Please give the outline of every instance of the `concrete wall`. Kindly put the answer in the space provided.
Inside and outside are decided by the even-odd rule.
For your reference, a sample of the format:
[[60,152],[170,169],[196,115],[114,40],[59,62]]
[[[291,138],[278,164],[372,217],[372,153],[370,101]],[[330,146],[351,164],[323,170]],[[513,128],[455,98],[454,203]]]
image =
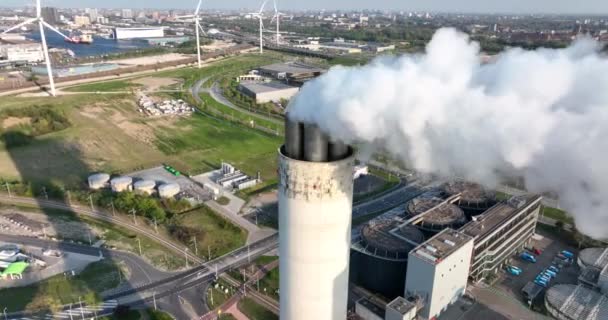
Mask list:
[[255,94],[256,103],[265,103],[273,101],[280,101],[281,99],[285,99],[289,100],[299,92],[299,87],[291,87],[293,88],[288,88],[267,92],[259,93]]

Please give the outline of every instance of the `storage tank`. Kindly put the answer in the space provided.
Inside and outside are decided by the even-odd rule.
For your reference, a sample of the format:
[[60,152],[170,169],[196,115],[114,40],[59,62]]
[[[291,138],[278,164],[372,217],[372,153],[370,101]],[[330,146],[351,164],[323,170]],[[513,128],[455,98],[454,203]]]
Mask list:
[[[350,281],[371,291],[380,294],[389,300],[404,294],[408,254],[415,246],[415,243],[422,243],[424,239],[423,233],[416,228],[408,225],[399,228],[399,224],[403,219],[403,214],[399,216],[379,217],[365,224],[360,230],[351,247]],[[407,238],[410,242],[403,240]]]
[[108,181],[110,180],[110,175],[105,173],[99,173],[91,175],[88,178],[88,182],[89,188],[95,190],[100,189],[106,186]]
[[447,228],[457,229],[466,223],[466,216],[462,209],[451,203],[445,203],[445,199],[432,196],[423,195],[413,199],[407,204],[406,210],[410,217],[412,217],[425,213],[417,223],[420,229],[432,234],[437,233]]
[[354,157],[352,148],[332,147],[328,137],[312,124],[304,126],[291,120],[286,115],[286,144],[278,150],[279,164],[278,172],[279,176],[278,199],[279,217],[280,293],[280,318],[294,320],[323,320],[346,319],[349,273],[349,257],[351,241],[351,222],[352,210]]
[[180,188],[179,184],[175,183],[167,183],[169,184],[164,184],[159,186],[158,188],[159,196],[162,198],[171,198],[175,196],[180,192]]
[[579,252],[577,260],[578,264],[581,268],[592,267],[602,269],[608,265],[608,248],[588,248]]
[[153,193],[156,185],[156,182],[152,180],[141,180],[134,183],[134,190],[137,192],[147,194],[149,195]]
[[444,184],[443,191],[449,196],[460,194],[460,199],[456,203],[465,213],[468,218],[481,214],[497,203],[495,192],[486,189],[482,186],[475,183],[463,181],[455,181]]
[[110,182],[112,191],[117,192],[129,191],[132,190],[132,178],[127,176],[120,176],[122,177],[113,178]]
[[601,320],[608,319],[608,302],[606,297],[598,292],[581,285],[563,284],[558,284],[548,289],[545,295],[545,305],[547,310],[555,319],[570,320]]

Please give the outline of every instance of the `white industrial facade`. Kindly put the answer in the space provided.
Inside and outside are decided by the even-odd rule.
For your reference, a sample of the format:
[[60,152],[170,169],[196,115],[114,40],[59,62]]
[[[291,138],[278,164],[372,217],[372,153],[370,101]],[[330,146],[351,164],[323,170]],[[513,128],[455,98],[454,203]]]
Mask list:
[[21,44],[0,44],[0,57],[1,57],[9,61],[16,61],[39,62],[44,60],[42,47],[39,43],[23,43]]
[[164,37],[164,27],[136,27],[134,28],[114,28],[114,38],[118,40],[123,39],[148,38],[153,38]]
[[451,229],[445,229],[414,249],[409,253],[406,280],[405,296],[420,296],[424,304],[423,308],[419,311],[418,316],[423,319],[432,319],[440,315],[451,304],[457,301],[466,291],[474,239],[462,233]]
[[349,271],[349,258],[351,238],[351,227],[354,156],[331,162],[309,162],[291,159],[279,152],[279,216],[280,294],[280,318],[292,320],[346,320]]
[[473,260],[471,264],[470,276],[473,281],[479,281],[483,279],[491,272],[496,272],[498,267],[517,250],[521,250],[525,243],[529,241],[535,231],[541,204],[541,196],[514,198],[505,203],[500,203],[494,206],[460,229],[460,231],[474,238]]

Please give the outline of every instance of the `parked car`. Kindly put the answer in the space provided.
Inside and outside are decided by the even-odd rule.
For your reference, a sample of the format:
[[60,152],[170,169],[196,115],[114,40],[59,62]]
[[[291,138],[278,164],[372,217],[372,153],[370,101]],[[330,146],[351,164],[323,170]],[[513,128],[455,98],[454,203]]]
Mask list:
[[573,259],[569,258],[561,253],[558,253],[557,256],[558,259],[563,261],[568,264],[572,262],[572,260]]
[[545,281],[539,279],[535,279],[534,282],[536,284],[546,288],[548,285],[549,284]]
[[551,275],[552,279],[553,278],[557,276],[557,273],[549,269],[545,269],[547,270],[544,270],[544,273]]
[[507,266],[506,268],[507,272],[513,275],[517,276],[521,274],[522,270],[516,267],[512,266]]
[[548,270],[550,270],[556,273],[556,274],[559,273],[559,269],[560,270],[557,266],[553,265],[552,264],[549,268],[548,266]]
[[546,270],[542,272],[541,273],[541,274],[549,278],[549,279],[553,279],[555,276],[554,274],[549,272]]
[[548,276],[543,274],[538,274],[540,275],[537,275],[536,279],[541,279],[547,282],[548,282],[552,279]]
[[573,259],[574,258],[574,254],[571,252],[566,250],[562,250],[560,253],[564,256],[570,259]]
[[540,249],[533,247],[532,250],[533,253],[537,255],[541,255],[542,253],[542,251]]
[[532,263],[536,263],[536,258],[532,255],[526,252],[524,252],[519,256],[525,261],[527,261]]

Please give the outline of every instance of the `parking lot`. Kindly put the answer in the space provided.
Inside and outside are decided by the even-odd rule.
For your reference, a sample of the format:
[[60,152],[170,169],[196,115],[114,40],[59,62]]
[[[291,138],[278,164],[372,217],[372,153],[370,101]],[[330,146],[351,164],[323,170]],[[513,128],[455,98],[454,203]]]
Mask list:
[[[552,265],[553,260],[558,253],[563,250],[568,250],[578,256],[578,250],[565,244],[555,237],[538,230],[537,231],[543,238],[540,240],[532,240],[529,248],[533,247],[542,250],[541,254],[536,256],[537,262],[533,263],[524,261],[519,257],[519,253],[515,254],[508,260],[508,264],[518,267],[522,269],[522,273],[518,276],[512,275],[503,270],[498,271],[498,278],[492,287],[482,284],[471,284],[468,290],[476,299],[478,303],[492,309],[503,316],[508,319],[526,320],[549,319],[550,318],[532,310],[525,300],[521,292],[522,288],[530,281],[534,281],[535,277],[543,270]],[[571,265],[563,267],[555,278],[549,283],[549,287],[558,284],[576,284],[579,272],[579,268],[576,263],[576,258]],[[536,301],[541,304],[544,302],[544,290]],[[467,319],[466,315],[463,319]]]

